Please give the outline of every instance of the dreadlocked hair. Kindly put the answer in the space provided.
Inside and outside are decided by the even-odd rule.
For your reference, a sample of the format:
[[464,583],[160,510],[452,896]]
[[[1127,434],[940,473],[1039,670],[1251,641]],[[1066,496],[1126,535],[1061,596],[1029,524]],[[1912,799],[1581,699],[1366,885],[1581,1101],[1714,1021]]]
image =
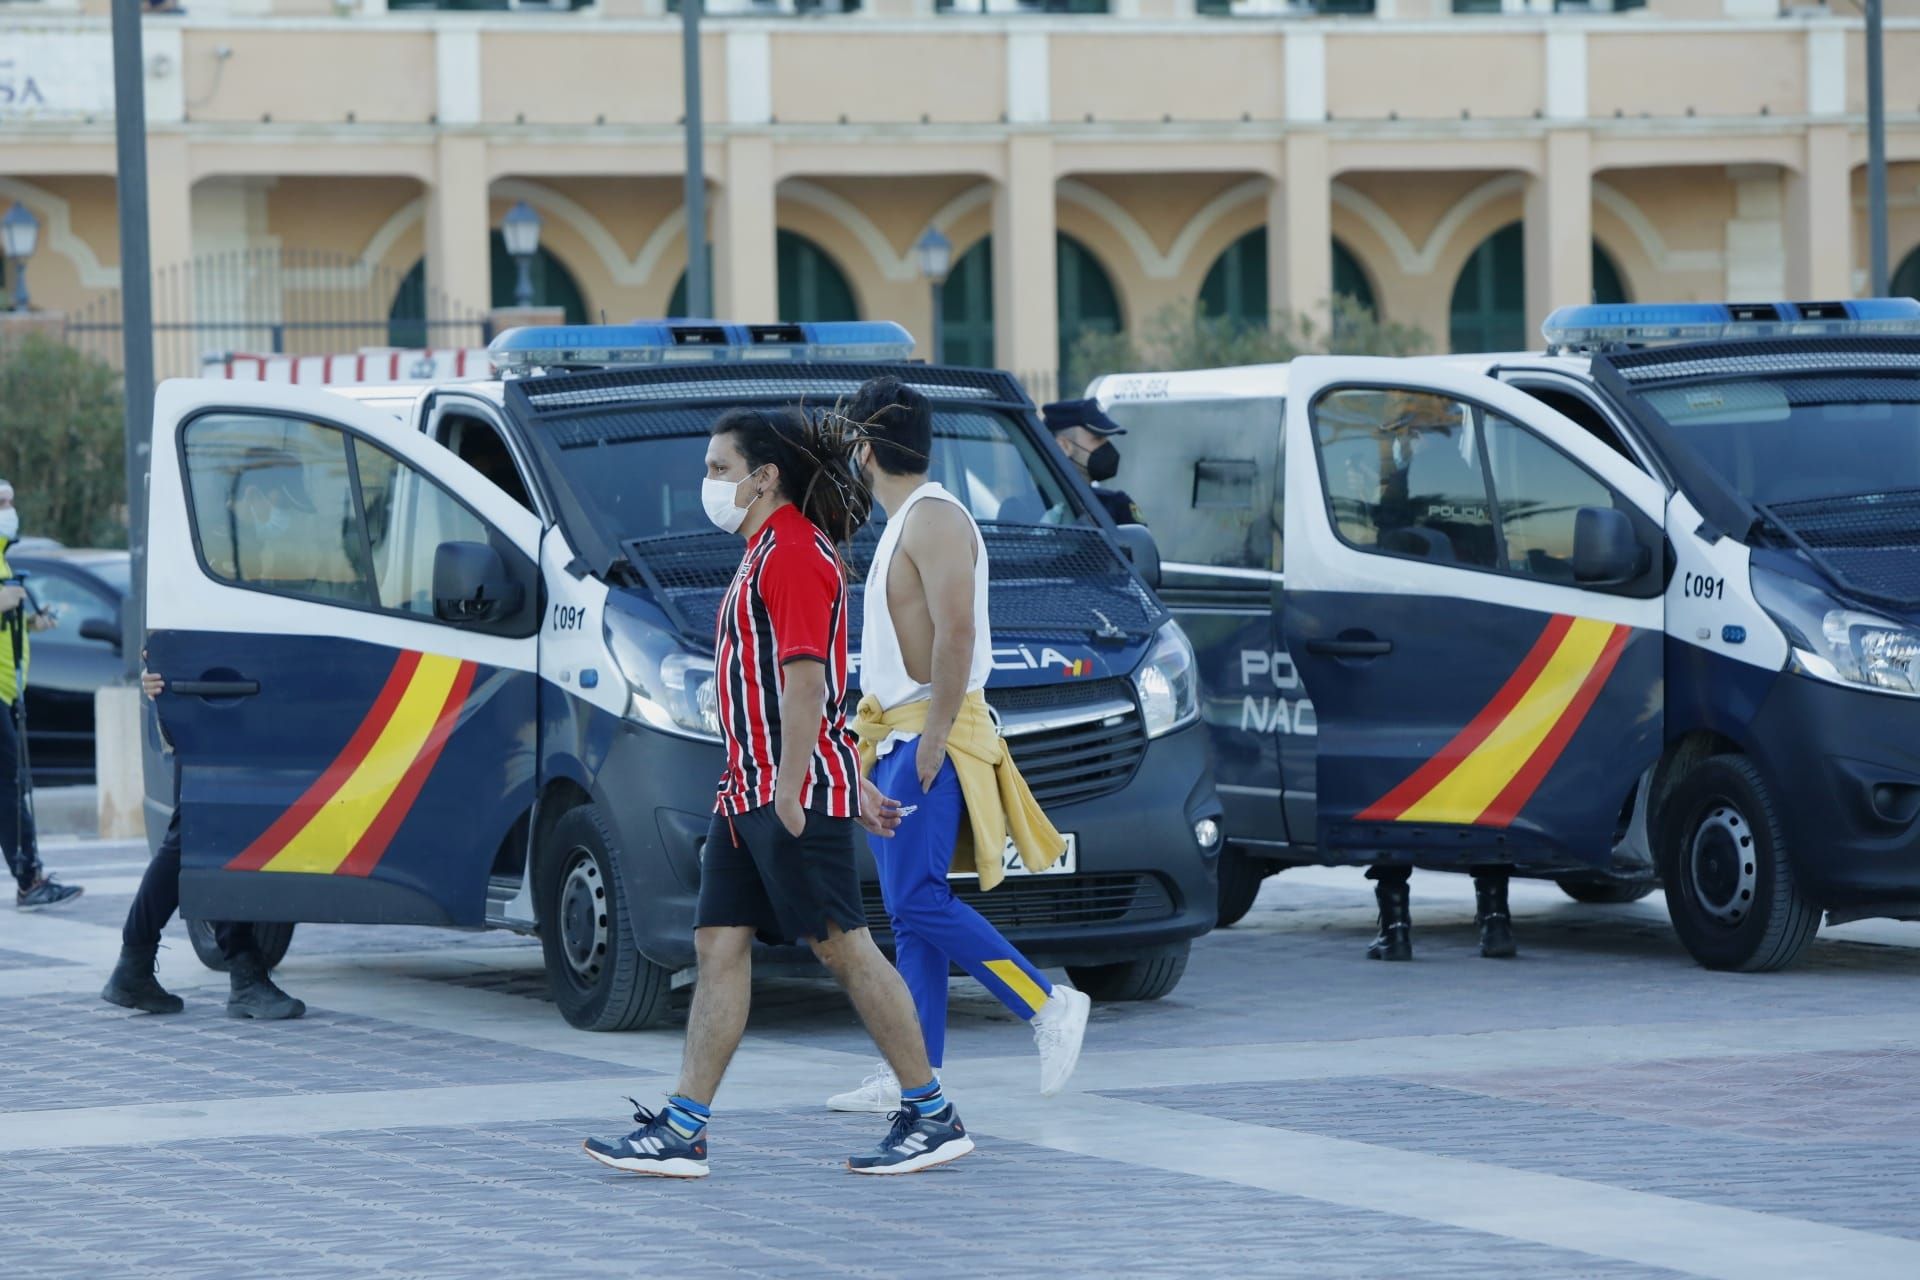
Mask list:
[[795,407],[770,409],[746,408],[728,411],[712,424],[710,435],[730,435],[752,470],[771,464],[778,469],[780,492],[837,546],[850,540],[866,521],[871,509],[871,496],[855,472],[851,456],[858,439],[834,415],[810,415]]

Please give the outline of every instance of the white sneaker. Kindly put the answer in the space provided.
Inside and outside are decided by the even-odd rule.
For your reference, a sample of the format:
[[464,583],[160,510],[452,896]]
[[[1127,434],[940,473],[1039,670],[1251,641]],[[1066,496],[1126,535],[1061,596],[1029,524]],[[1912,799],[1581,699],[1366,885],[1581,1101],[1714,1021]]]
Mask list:
[[1041,1095],[1049,1098],[1063,1089],[1077,1066],[1090,1012],[1091,1000],[1086,994],[1070,987],[1056,984],[1047,1003],[1032,1019],[1032,1026],[1041,1061]]
[[891,1068],[883,1062],[856,1089],[833,1096],[827,1102],[829,1109],[839,1112],[853,1112],[887,1114],[901,1109],[900,1086]]

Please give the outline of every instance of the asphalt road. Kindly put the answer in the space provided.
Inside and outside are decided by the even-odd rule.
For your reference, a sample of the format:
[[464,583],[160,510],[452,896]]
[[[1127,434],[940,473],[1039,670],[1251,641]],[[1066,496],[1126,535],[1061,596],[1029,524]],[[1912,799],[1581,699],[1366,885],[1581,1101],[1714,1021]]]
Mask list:
[[725,1276],[1526,1276],[1920,1276],[1920,925],[1859,924],[1826,933],[1795,972],[1741,977],[1698,970],[1672,940],[1658,896],[1630,907],[1580,907],[1548,885],[1515,885],[1520,958],[1486,962],[1473,951],[1471,886],[1462,876],[1416,876],[1414,964],[1366,962],[1372,900],[1355,871],[1294,871],[1270,881],[1250,918],[1199,943],[1184,985],[1161,1003],[1096,1007],[1082,1064],[1068,1094],[1043,1101],[1028,1031],[965,980],[957,980],[946,1083],[980,1142],[977,1153],[941,1171],[892,1181],[848,1177],[840,1161],[880,1137],[882,1118],[828,1114],[821,1099],[858,1081],[876,1056],[833,985],[805,974],[763,977],[747,1043],[715,1107],[710,1180],[685,1185],[619,1176],[585,1160],[579,1139],[628,1129],[626,1093],[657,1106],[679,1059],[679,1030],[622,1035],[576,1033],[546,1003],[537,945],[507,935],[303,925],[279,979],[314,1007],[303,1022],[260,1026],[223,1017],[224,978],[201,970],[181,936],[162,955],[162,978],[190,1002],[178,1018],[134,1016],[97,1000],[145,847],[96,842],[49,845],[50,865],[90,890],[68,913],[0,917],[0,1273],[12,1277],[118,1275]]

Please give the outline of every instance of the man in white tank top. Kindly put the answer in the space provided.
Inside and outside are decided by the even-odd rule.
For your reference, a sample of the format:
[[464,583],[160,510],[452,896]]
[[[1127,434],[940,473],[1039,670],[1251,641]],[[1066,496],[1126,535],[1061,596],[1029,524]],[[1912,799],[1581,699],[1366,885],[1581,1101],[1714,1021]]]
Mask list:
[[[928,702],[923,731],[915,735],[895,731],[882,744],[870,778],[862,780],[861,814],[875,814],[897,801],[901,819],[889,835],[878,823],[868,830],[895,936],[897,965],[916,1001],[930,1060],[937,1070],[943,1058],[950,965],[959,965],[1033,1027],[1041,1058],[1043,1095],[1058,1092],[1077,1063],[1090,1005],[1084,993],[1052,983],[974,909],[954,896],[947,880],[966,809],[947,737],[968,694],[984,688],[992,669],[986,550],[968,509],[928,475],[932,450],[932,408],[924,395],[889,376],[865,384],[845,413],[867,440],[855,450],[854,460],[888,519],[866,579],[859,675],[861,692],[887,710],[918,701]],[[884,1065],[859,1088],[829,1100],[832,1109],[890,1111],[899,1105],[899,1085]]]

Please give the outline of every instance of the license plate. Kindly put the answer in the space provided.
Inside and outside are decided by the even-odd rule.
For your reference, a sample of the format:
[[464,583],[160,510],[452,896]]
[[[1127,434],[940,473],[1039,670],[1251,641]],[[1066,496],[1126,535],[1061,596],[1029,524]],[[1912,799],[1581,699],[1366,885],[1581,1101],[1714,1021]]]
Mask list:
[[[1043,871],[1037,873],[1029,871],[1020,857],[1014,842],[1009,838],[1002,855],[1002,869],[1005,876],[1012,877],[1023,877],[1035,875],[1071,875],[1077,873],[1077,836],[1072,833],[1064,833],[1065,851],[1059,859]],[[976,878],[973,872],[950,872],[949,879]]]

